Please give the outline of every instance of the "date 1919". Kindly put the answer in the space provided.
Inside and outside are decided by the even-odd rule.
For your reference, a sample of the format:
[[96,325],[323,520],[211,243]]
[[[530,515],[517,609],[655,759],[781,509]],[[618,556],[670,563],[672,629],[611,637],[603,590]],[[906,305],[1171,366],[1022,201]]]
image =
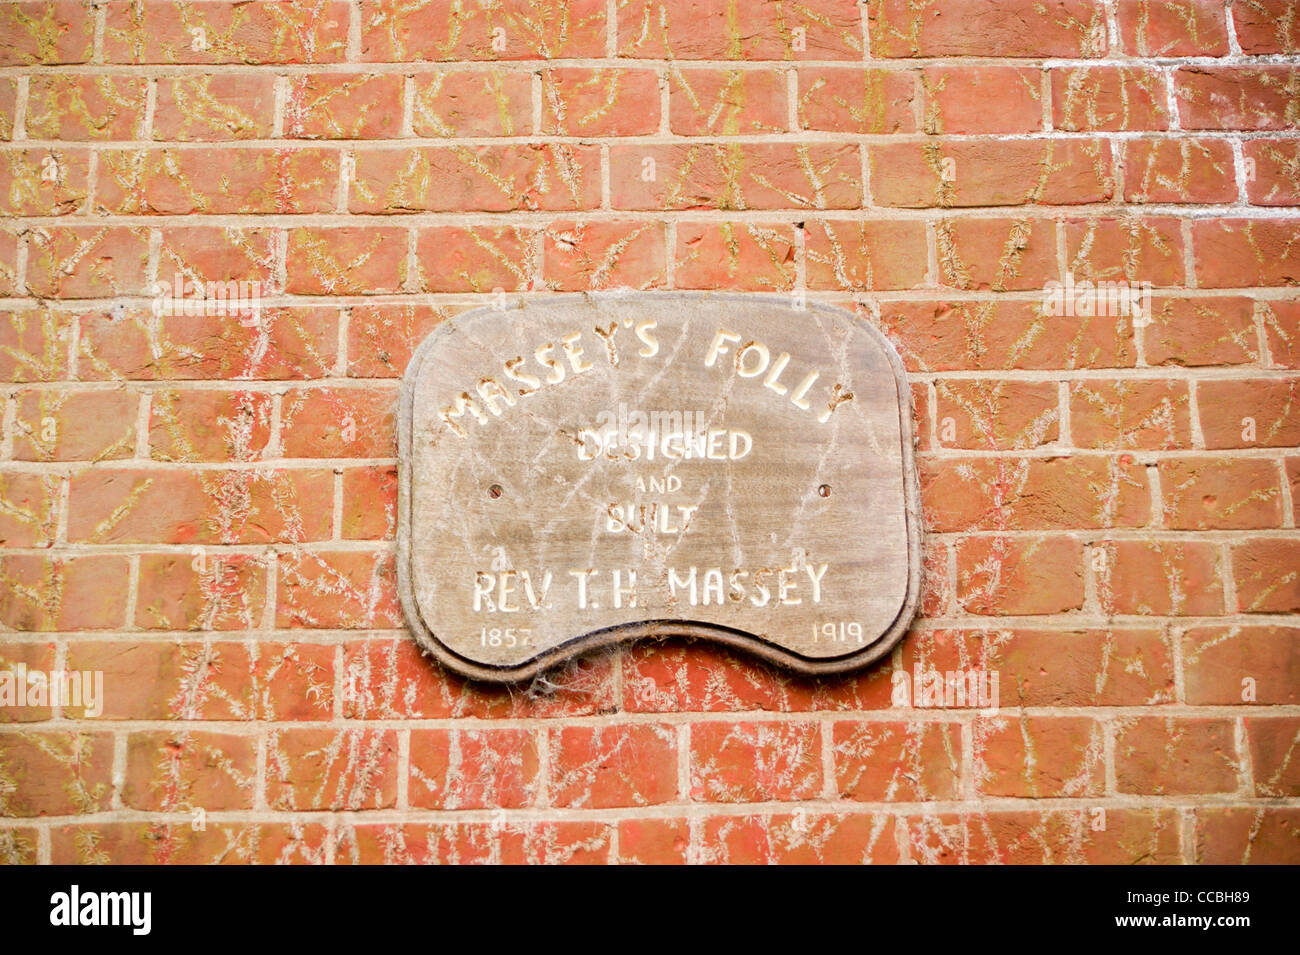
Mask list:
[[864,632],[862,626],[859,622],[823,622],[813,624],[813,638],[815,643],[835,643],[842,644],[855,643],[861,645],[864,641]]

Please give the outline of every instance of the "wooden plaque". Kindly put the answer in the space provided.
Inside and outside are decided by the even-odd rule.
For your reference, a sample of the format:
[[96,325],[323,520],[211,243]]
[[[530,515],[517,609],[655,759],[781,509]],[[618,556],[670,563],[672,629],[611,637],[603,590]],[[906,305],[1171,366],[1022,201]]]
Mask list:
[[630,293],[560,298],[468,312],[442,324],[419,347],[404,379],[400,412],[399,579],[405,612],[415,637],[445,665],[472,678],[505,681],[524,678],[591,647],[645,636],[688,635],[736,645],[804,673],[825,674],[860,666],[885,655],[904,633],[917,603],[920,572],[918,494],[912,449],[910,398],[900,360],[883,335],[846,311],[765,297],[694,293]]

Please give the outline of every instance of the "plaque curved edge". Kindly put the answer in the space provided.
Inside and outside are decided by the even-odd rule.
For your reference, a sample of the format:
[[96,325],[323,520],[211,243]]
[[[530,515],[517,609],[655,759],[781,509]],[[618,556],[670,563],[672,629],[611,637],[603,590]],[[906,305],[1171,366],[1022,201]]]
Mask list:
[[674,620],[636,622],[582,634],[514,667],[489,666],[459,655],[440,641],[422,617],[411,580],[410,499],[414,391],[423,363],[442,337],[453,334],[457,326],[492,314],[502,318],[531,304],[549,308],[570,305],[594,305],[620,299],[778,304],[789,300],[785,296],[718,292],[647,292],[618,290],[558,295],[533,302],[520,298],[503,309],[490,306],[471,309],[438,324],[416,347],[400,383],[397,428],[398,460],[397,582],[399,599],[407,625],[421,651],[453,672],[470,679],[501,684],[518,683],[582,655],[606,647],[653,638],[688,637],[730,646],[808,677],[830,676],[861,669],[888,655],[907,633],[920,601],[922,531],[919,478],[916,468],[911,392],[903,362],[892,342],[874,325],[842,307],[807,301],[803,309],[822,313],[865,330],[888,361],[894,376],[898,407],[908,552],[908,583],[903,603],[890,626],[864,648],[839,657],[814,659],[787,651],[750,633],[699,622]]

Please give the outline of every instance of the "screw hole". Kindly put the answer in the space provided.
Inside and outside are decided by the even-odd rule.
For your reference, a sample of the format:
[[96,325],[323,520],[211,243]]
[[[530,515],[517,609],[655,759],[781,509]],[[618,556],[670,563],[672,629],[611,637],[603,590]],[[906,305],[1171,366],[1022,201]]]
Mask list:
[[501,497],[503,493],[502,487],[498,484],[494,484],[489,487],[488,492],[489,497],[493,499],[497,499]]
[[831,486],[824,484],[818,488],[818,495],[823,498],[828,498],[831,493]]

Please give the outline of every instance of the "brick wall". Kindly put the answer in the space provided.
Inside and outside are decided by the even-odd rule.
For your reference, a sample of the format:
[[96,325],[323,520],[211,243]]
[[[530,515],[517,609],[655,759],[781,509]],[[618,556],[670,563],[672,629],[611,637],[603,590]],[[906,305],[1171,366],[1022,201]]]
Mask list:
[[[0,857],[12,861],[803,861],[1300,862],[1300,302],[1300,4],[1283,0],[945,0],[586,0],[56,1],[0,2],[0,377],[0,661],[9,668],[103,672],[103,713],[92,719],[74,705],[0,707]],[[417,655],[394,593],[395,397],[412,348],[443,319],[496,297],[617,287],[796,293],[849,308],[887,333],[905,359],[915,402],[926,527],[923,611],[890,662],[846,678],[800,680],[708,645],[646,644],[596,656],[510,690],[466,683]],[[895,676],[976,669],[1001,675],[998,711],[897,705]],[[1149,316],[1050,315],[1043,288],[1066,279],[1151,285]],[[153,283],[261,282],[261,318],[168,314]]]

